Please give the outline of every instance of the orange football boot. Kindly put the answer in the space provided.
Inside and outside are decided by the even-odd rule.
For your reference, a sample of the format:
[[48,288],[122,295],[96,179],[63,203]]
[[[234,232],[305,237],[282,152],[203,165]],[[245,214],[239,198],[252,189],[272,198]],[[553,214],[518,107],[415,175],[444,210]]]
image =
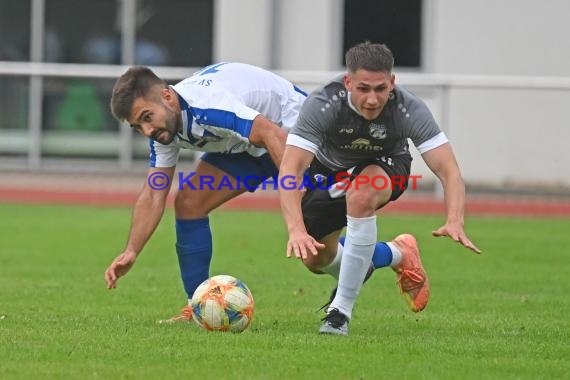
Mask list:
[[403,297],[413,312],[420,312],[426,307],[429,299],[430,291],[428,278],[421,262],[419,248],[416,239],[411,234],[403,234],[396,237],[392,242],[400,251],[402,255],[401,261],[397,266],[393,268],[397,275],[397,284]]
[[162,320],[159,321],[160,324],[166,323],[166,324],[182,322],[188,322],[192,321],[192,309],[191,305],[188,305],[181,309],[181,314],[175,316],[168,319]]

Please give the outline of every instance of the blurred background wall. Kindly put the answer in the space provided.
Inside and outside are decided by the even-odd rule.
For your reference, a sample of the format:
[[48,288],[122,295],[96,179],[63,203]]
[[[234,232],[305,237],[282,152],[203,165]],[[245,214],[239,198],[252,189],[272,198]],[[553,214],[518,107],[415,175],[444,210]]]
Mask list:
[[[477,187],[570,193],[570,115],[570,24],[565,20],[570,11],[570,1],[552,0],[546,5],[530,0],[477,1],[457,0],[53,0],[0,0],[0,169],[21,170],[106,168],[121,172],[146,168],[147,141],[113,120],[107,108],[115,78],[131,64],[150,65],[163,77],[174,83],[205,65],[224,60],[244,61],[276,71],[309,91],[344,69],[343,53],[353,44],[367,40],[386,43],[395,52],[397,81],[423,97],[452,142],[469,186]],[[434,180],[419,158],[414,163],[414,172],[424,175],[426,181]]]

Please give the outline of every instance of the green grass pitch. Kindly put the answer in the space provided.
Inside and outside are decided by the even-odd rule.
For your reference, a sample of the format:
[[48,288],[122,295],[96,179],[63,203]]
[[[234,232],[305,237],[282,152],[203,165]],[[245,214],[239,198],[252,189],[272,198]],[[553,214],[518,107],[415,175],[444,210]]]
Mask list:
[[0,379],[381,379],[543,379],[566,378],[570,375],[569,219],[467,218],[467,229],[472,239],[484,252],[479,257],[447,239],[431,237],[430,232],[441,224],[441,216],[380,216],[380,236],[388,240],[403,231],[417,235],[431,283],[431,299],[426,311],[416,314],[409,312],[398,294],[392,270],[380,269],[364,287],[356,306],[348,337],[322,336],[316,334],[323,314],[315,311],[324,303],[335,284],[331,277],[311,275],[298,260],[285,258],[286,230],[278,213],[219,211],[210,216],[215,241],[212,274],[231,274],[245,281],[255,297],[256,309],[252,326],[242,334],[209,333],[193,324],[159,325],[155,321],[175,314],[185,302],[179,277],[174,246],[173,214],[170,209],[131,273],[112,291],[106,290],[102,272],[124,246],[130,222],[130,209],[0,204]]

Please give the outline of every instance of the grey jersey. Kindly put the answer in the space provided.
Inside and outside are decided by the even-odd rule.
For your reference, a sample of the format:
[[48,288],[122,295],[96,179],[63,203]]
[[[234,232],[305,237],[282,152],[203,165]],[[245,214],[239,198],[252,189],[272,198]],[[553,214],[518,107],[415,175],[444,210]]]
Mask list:
[[384,109],[377,119],[370,121],[361,116],[350,103],[349,97],[341,76],[312,93],[304,103],[300,115],[287,140],[287,144],[298,146],[312,152],[321,163],[333,170],[343,170],[372,159],[384,156],[409,155],[407,138],[410,138],[417,147],[432,139],[436,141],[434,147],[448,142],[429,110],[422,100],[403,87],[395,86]]

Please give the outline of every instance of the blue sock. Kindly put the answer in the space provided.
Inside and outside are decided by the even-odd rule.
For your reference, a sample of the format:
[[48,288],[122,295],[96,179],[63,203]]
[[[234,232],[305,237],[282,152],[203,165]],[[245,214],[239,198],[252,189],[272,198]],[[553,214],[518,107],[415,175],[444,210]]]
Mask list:
[[[393,258],[391,250],[388,245],[384,242],[376,242],[375,248],[372,259],[373,264],[375,269],[389,266],[391,263]],[[340,244],[344,246],[345,238],[343,235],[339,240]]]
[[179,264],[181,276],[188,299],[191,299],[196,288],[209,277],[209,270],[212,253],[212,236],[209,224],[209,217],[204,218],[187,220],[176,219],[176,238],[177,236],[176,248]]

